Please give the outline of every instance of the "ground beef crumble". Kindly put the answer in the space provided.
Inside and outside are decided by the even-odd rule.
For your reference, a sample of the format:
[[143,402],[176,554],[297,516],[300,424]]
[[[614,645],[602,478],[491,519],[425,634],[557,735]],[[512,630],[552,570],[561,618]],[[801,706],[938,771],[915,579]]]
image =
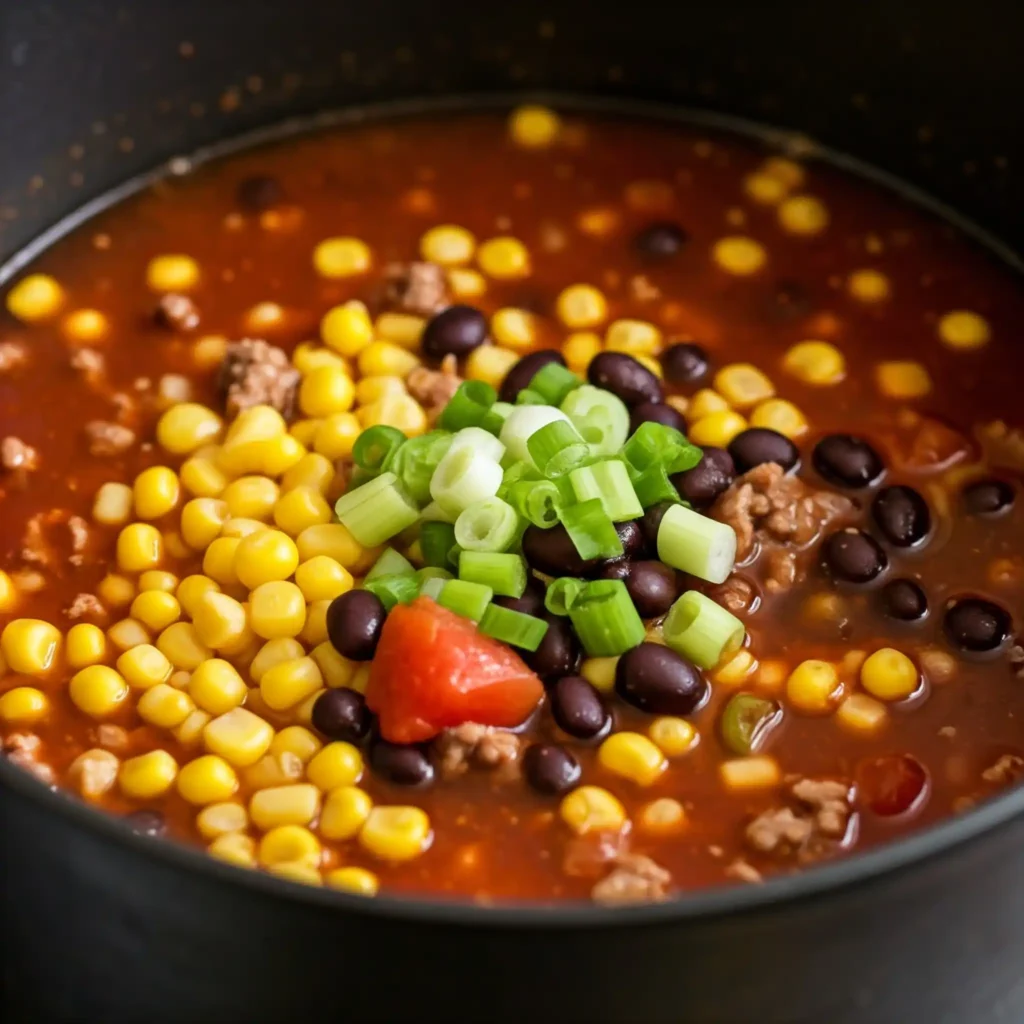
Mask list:
[[[71,547],[67,560],[72,565],[77,566],[83,564],[85,551],[90,537],[89,526],[84,519],[64,509],[54,509],[47,512],[37,514],[28,520],[22,539],[21,557],[24,561],[51,569],[57,568],[63,556],[61,551]],[[64,539],[50,532],[55,527],[66,528],[69,545],[64,543]]]
[[429,317],[451,304],[445,268],[431,262],[412,262],[391,265],[386,268],[384,300],[385,304],[400,311],[425,317]]
[[226,411],[231,419],[247,408],[264,404],[272,406],[287,420],[294,416],[300,373],[291,364],[285,352],[262,339],[245,339],[228,344],[219,377],[219,387],[225,399]]
[[516,734],[494,727],[471,723],[465,723],[442,733],[435,742],[439,758],[439,767],[443,777],[452,778],[464,773],[471,767],[476,767],[497,770],[502,777],[513,777],[518,774],[518,764],[524,741]]
[[755,584],[744,576],[734,573],[725,582],[709,589],[708,594],[715,602],[721,605],[734,615],[741,615],[745,613],[755,611],[759,602],[759,595]]
[[748,824],[744,835],[747,845],[756,852],[763,854],[796,854],[801,861],[817,860],[836,850],[846,838],[853,812],[852,788],[845,782],[829,779],[798,778],[790,783],[787,794],[791,803],[764,811]]
[[448,355],[443,359],[439,370],[433,370],[423,366],[415,367],[406,378],[406,385],[410,394],[419,402],[426,412],[429,424],[433,425],[462,382],[462,378],[457,374],[457,362],[454,355]]
[[89,453],[98,457],[109,457],[122,454],[132,447],[136,440],[135,432],[129,428],[116,423],[107,421],[95,420],[86,424],[84,429],[88,440]]
[[662,901],[668,898],[672,879],[669,872],[645,855],[633,853],[621,853],[614,860],[612,870],[592,888],[591,897],[596,902],[608,905],[618,905]]
[[105,361],[103,355],[95,349],[85,347],[75,349],[70,358],[70,364],[72,368],[83,373],[88,378],[95,378],[103,373],[105,366]]
[[49,785],[54,783],[53,768],[41,761],[42,747],[42,742],[40,738],[32,734],[12,733],[3,740],[2,753],[10,762],[33,774],[43,782]]
[[68,619],[75,621],[80,619],[103,620],[107,617],[106,609],[97,596],[89,593],[79,593],[65,612]]
[[982,780],[997,785],[1009,785],[1018,781],[1024,774],[1024,758],[1013,754],[1004,754],[992,765],[981,773]]
[[23,471],[30,472],[38,468],[38,451],[15,436],[9,436],[0,441],[0,467],[9,472]]
[[154,318],[158,325],[173,330],[188,332],[194,330],[199,326],[200,318],[199,311],[194,301],[188,296],[175,293],[170,293],[162,296],[158,303],[154,314]]
[[24,345],[18,342],[7,341],[0,343],[0,375],[7,373],[26,364],[28,360],[28,354]]

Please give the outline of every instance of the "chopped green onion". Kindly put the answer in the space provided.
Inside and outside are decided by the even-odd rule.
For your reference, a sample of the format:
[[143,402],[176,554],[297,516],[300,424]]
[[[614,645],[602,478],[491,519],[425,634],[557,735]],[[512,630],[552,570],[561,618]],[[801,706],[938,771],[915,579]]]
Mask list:
[[395,427],[379,424],[361,432],[353,445],[352,456],[354,463],[366,473],[376,474],[384,469],[385,462],[406,440],[405,435]]
[[736,551],[736,535],[732,527],[699,514],[680,503],[669,508],[662,517],[657,536],[657,553],[660,560],[668,565],[713,583],[723,583],[733,569]]
[[421,584],[428,579],[435,578],[446,580],[455,578],[453,573],[443,568],[432,566],[426,566],[413,573]]
[[517,598],[522,596],[527,586],[527,570],[523,558],[516,554],[462,550],[458,565],[459,578],[471,582],[481,583],[490,587],[495,594]]
[[546,405],[548,404],[540,393],[528,388],[523,388],[518,394],[516,398],[516,405]]
[[651,421],[641,424],[624,445],[622,453],[636,470],[641,471],[656,463],[662,464],[670,476],[691,468],[699,462],[702,455],[701,449],[689,442],[682,433],[669,426]]
[[680,596],[672,606],[663,624],[663,635],[666,645],[699,667],[709,669],[718,664],[721,659],[737,650],[743,642],[745,635],[744,625],[739,619],[701,592],[692,589]]
[[441,522],[453,524],[456,516],[443,509],[436,501],[431,501],[421,512],[420,517],[423,522]]
[[483,419],[480,424],[481,427],[496,436],[500,433],[502,427],[509,414],[514,407],[511,403],[503,402],[498,401],[493,404]]
[[456,542],[464,549],[485,552],[502,552],[514,541],[519,521],[515,511],[508,503],[497,497],[491,497],[471,505],[461,512],[455,523],[454,534]]
[[421,581],[419,591],[420,595],[428,597],[438,602],[442,591],[448,581],[448,577],[441,577],[435,576],[426,578]]
[[474,426],[461,429],[453,437],[451,447],[453,451],[467,446],[499,463],[505,455],[505,446],[494,435],[482,428]]
[[415,572],[414,566],[401,554],[393,548],[387,547],[364,577],[367,582],[377,577],[388,575],[409,575]]
[[646,634],[645,627],[622,580],[598,580],[587,583],[569,609],[569,616],[576,633],[586,653],[593,657],[608,657],[620,655],[643,642]]
[[561,409],[570,419],[580,434],[592,447],[595,455],[615,455],[619,453],[629,434],[629,413],[627,407],[617,396],[606,390],[589,385],[584,385],[570,392],[560,405]]
[[393,473],[385,472],[369,483],[343,495],[336,504],[336,513],[340,522],[347,528],[357,542],[364,547],[376,547],[415,523],[419,518],[419,510],[403,493]]
[[527,446],[531,459],[545,477],[556,477],[564,475],[577,466],[590,455],[590,450],[571,423],[564,421],[553,421],[533,433],[528,439]]
[[382,575],[365,582],[365,589],[375,594],[381,601],[388,612],[397,604],[412,601],[420,594],[420,583],[413,574],[402,574],[398,575]]
[[640,472],[634,470],[631,476],[633,487],[641,506],[645,509],[664,501],[676,502],[680,500],[679,493],[671,481],[663,464],[655,463]]
[[476,622],[480,621],[493,597],[491,588],[482,584],[453,579],[446,581],[437,600],[439,604],[460,615]]
[[559,511],[559,518],[567,531],[580,557],[586,560],[618,557],[623,554],[623,546],[611,520],[603,508],[601,501],[597,498],[564,508]]
[[448,554],[451,548],[455,543],[455,532],[453,524],[437,521],[422,522],[420,536],[420,547],[425,565],[443,569],[449,566]]
[[777,702],[749,693],[739,693],[732,696],[722,711],[719,725],[721,737],[726,747],[735,754],[745,756],[756,752],[763,744],[769,734],[781,723],[782,709]]
[[430,481],[438,465],[454,443],[452,435],[445,431],[431,431],[420,436],[407,439],[390,453],[384,464],[384,469],[395,473],[408,495],[421,506],[430,501]]
[[511,489],[517,484],[524,481],[536,482],[544,479],[534,466],[525,461],[517,460],[504,468],[502,484],[499,489],[498,496],[508,500],[507,496]]
[[587,584],[585,580],[569,577],[561,577],[551,581],[547,588],[545,595],[545,608],[553,614],[560,616],[567,616],[569,611],[583,589]]
[[443,409],[438,420],[438,426],[445,430],[456,431],[466,427],[480,425],[496,400],[497,394],[493,386],[481,381],[463,381],[455,393]]
[[576,374],[557,362],[550,362],[541,367],[529,382],[528,389],[539,394],[546,404],[559,407],[567,396],[582,385],[582,381]]
[[561,494],[557,485],[550,480],[522,481],[516,484],[509,490],[507,499],[518,514],[534,525],[545,530],[558,524],[558,511],[563,505]]
[[469,447],[464,447],[449,452],[441,461],[435,472],[430,484],[430,494],[444,511],[456,516],[472,504],[494,496],[501,484],[503,473],[499,463]]
[[535,466],[527,444],[531,436],[542,428],[553,422],[559,421],[569,424],[570,420],[565,414],[551,406],[535,404],[516,406],[505,421],[500,434],[500,440],[505,444],[509,458],[513,460],[522,460],[530,466]]
[[625,464],[620,459],[609,459],[576,469],[568,475],[577,501],[582,502],[597,498],[612,521],[619,522],[637,518],[643,514],[643,508],[635,493]]
[[550,626],[545,620],[491,603],[487,608],[479,622],[479,630],[483,633],[505,643],[530,651],[536,651]]

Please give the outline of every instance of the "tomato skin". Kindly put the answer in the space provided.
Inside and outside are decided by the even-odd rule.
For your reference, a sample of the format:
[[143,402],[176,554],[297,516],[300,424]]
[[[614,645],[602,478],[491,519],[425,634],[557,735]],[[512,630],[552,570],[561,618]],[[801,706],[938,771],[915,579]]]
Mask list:
[[412,743],[431,739],[445,728],[469,722],[507,728],[518,726],[531,714],[545,693],[541,682],[512,649],[478,632],[474,623],[442,607],[424,596],[409,604],[393,607],[384,625],[371,667],[366,696],[368,707],[377,714],[382,738],[395,743]]
[[929,778],[926,768],[910,754],[892,754],[864,760],[858,766],[856,774],[857,786],[863,800],[873,813],[882,817],[892,817],[902,815],[920,806],[926,797],[929,787]]

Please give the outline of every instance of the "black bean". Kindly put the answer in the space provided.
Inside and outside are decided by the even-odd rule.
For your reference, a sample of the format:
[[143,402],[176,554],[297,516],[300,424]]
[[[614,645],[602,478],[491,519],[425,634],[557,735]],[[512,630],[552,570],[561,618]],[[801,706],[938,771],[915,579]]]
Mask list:
[[672,481],[682,497],[696,507],[706,507],[731,485],[736,475],[736,468],[732,456],[724,449],[710,446],[703,449],[703,456],[696,466],[672,477]]
[[645,540],[640,520],[627,520],[613,524],[623,546],[625,557],[634,557],[640,554],[644,547]]
[[637,252],[643,256],[656,261],[669,259],[677,254],[684,246],[688,240],[688,235],[679,225],[669,222],[657,222],[646,227],[635,237],[634,244]]
[[162,812],[155,810],[144,809],[134,811],[125,816],[125,821],[134,832],[140,835],[155,838],[162,837],[166,832],[166,822]]
[[574,738],[587,740],[596,738],[610,729],[611,718],[601,694],[583,677],[571,675],[560,678],[549,691],[550,703],[553,719],[563,731]]
[[650,714],[689,715],[704,703],[709,693],[708,683],[693,665],[664,645],[644,642],[622,655],[616,666],[615,688],[620,697],[632,705]]
[[705,377],[710,367],[708,356],[702,347],[693,343],[678,343],[670,346],[661,354],[660,359],[665,378],[669,383],[681,386],[695,383]]
[[[646,510],[640,522],[645,542],[645,550],[652,554],[656,553],[657,547],[657,537],[664,514],[676,502],[665,501],[652,506]],[[688,474],[684,473],[676,476],[673,481],[681,493],[683,489],[679,487],[679,480]],[[691,470],[686,473],[694,472]]]
[[821,549],[821,558],[826,569],[835,580],[857,584],[868,583],[881,574],[888,564],[888,559],[884,551],[874,538],[860,530],[851,528],[831,534],[824,542]]
[[653,618],[666,614],[678,595],[677,582],[675,570],[661,561],[635,561],[625,582],[626,588],[641,618]]
[[969,514],[979,516],[989,516],[1001,513],[1010,508],[1015,500],[1014,487],[1005,481],[996,479],[987,479],[970,484],[963,490],[964,505]]
[[662,386],[657,377],[637,360],[627,354],[616,352],[602,352],[590,361],[587,372],[589,383],[614,393],[628,406],[661,402],[663,398]]
[[1010,615],[999,605],[981,598],[959,598],[947,605],[944,617],[945,632],[951,643],[960,650],[971,652],[983,652],[995,650],[1007,640],[1011,631]]
[[887,541],[897,547],[909,547],[926,539],[931,527],[931,518],[928,506],[917,491],[904,485],[892,485],[879,491],[872,504],[872,516],[879,530]]
[[421,340],[421,351],[429,358],[439,360],[448,355],[465,356],[485,342],[488,335],[488,321],[484,314],[475,308],[467,305],[452,305],[432,316],[424,328]]
[[900,578],[888,582],[882,589],[879,596],[884,613],[890,617],[902,621],[915,621],[924,617],[928,610],[927,596],[921,586],[911,579]]
[[543,680],[549,682],[576,672],[581,660],[581,648],[568,618],[545,612],[540,616],[550,626],[536,651],[519,651],[523,659]]
[[364,697],[356,691],[345,687],[325,689],[313,704],[311,720],[314,728],[330,740],[341,740],[353,743],[359,743],[368,735],[372,722],[372,715],[366,705]]
[[249,212],[260,213],[282,203],[285,197],[284,189],[278,179],[268,176],[261,175],[244,178],[239,184],[236,191],[236,200],[239,206]]
[[855,489],[870,486],[884,473],[884,465],[874,448],[866,440],[846,434],[836,434],[825,437],[815,446],[812,457],[813,466],[820,475],[834,485]]
[[767,463],[776,463],[786,471],[794,469],[799,464],[799,451],[794,443],[786,436],[776,431],[766,428],[753,427],[741,432],[729,444],[728,449],[738,473],[742,474],[759,465]]
[[555,744],[535,744],[527,748],[522,757],[522,768],[525,779],[535,790],[546,795],[555,795],[560,794],[572,788],[580,778],[581,768],[574,756],[562,746]]
[[531,568],[550,576],[581,576],[592,570],[597,564],[597,560],[581,558],[571,538],[561,523],[546,530],[531,524],[524,533],[522,540],[522,553]]
[[626,580],[632,570],[632,563],[625,557],[616,559],[610,559],[600,564],[600,565],[593,574],[594,578],[610,580]]
[[376,737],[369,748],[369,762],[373,771],[383,778],[398,785],[413,786],[425,786],[434,780],[434,767],[426,751],[422,746],[411,744],[394,744]]
[[686,424],[684,419],[680,413],[670,405],[660,402],[645,402],[636,406],[631,410],[630,419],[630,432],[634,431],[644,422],[654,422],[671,427],[681,432],[685,432]]
[[366,590],[351,590],[334,599],[328,608],[326,619],[328,637],[333,647],[342,655],[352,660],[361,661],[372,660],[386,616],[384,605],[376,595]]
[[550,349],[531,353],[523,357],[511,367],[500,388],[499,397],[501,401],[514,403],[521,391],[527,388],[534,375],[544,366],[552,362],[556,362],[564,366],[565,362],[564,356],[557,350]]
[[544,611],[544,601],[546,588],[536,579],[531,578],[528,582],[527,587],[523,594],[518,598],[497,595],[494,599],[494,603],[511,610],[520,612],[524,614],[536,616],[542,615]]

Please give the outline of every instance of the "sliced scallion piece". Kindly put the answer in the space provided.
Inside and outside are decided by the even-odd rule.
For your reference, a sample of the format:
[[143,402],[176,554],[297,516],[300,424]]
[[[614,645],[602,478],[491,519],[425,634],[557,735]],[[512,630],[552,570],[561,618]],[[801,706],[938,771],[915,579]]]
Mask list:
[[451,449],[456,450],[464,447],[468,447],[500,463],[505,453],[505,446],[492,434],[481,427],[476,426],[464,428],[452,436]]
[[704,516],[680,504],[667,509],[660,523],[657,538],[657,553],[660,560],[668,565],[713,583],[723,583],[734,567],[736,549],[736,534],[731,526]]
[[581,463],[590,456],[590,449],[580,436],[573,425],[567,421],[558,420],[547,424],[529,436],[527,446],[531,459],[543,475],[548,478],[563,476]]
[[577,375],[558,362],[549,362],[539,369],[528,384],[528,388],[541,396],[545,403],[558,407],[571,392],[579,388],[583,382]]
[[629,434],[629,413],[627,407],[617,396],[606,390],[589,385],[583,385],[568,394],[560,405],[561,410],[566,413],[584,440],[588,442],[596,455],[614,455],[619,453]]
[[423,579],[420,583],[420,587],[419,592],[421,596],[425,596],[439,602],[440,595],[448,581],[448,577],[431,576]]
[[382,575],[365,582],[365,589],[373,593],[380,599],[386,610],[390,611],[396,604],[412,601],[420,594],[421,584],[413,573],[394,575]]
[[482,381],[463,381],[443,410],[438,420],[438,426],[446,430],[457,431],[467,427],[480,425],[495,402],[498,395],[492,386]]
[[433,474],[453,443],[453,435],[445,431],[431,431],[418,437],[406,439],[388,455],[383,468],[396,474],[406,493],[421,506],[430,501],[429,487]]
[[623,446],[622,454],[636,470],[641,471],[656,463],[662,464],[670,476],[691,468],[699,462],[702,455],[701,449],[689,442],[682,433],[669,426],[651,421],[641,424]]
[[481,427],[496,436],[499,435],[504,422],[514,407],[511,403],[503,402],[494,402],[480,424]]
[[430,483],[430,494],[445,512],[456,516],[472,504],[496,495],[502,480],[502,470],[498,462],[470,447],[463,447],[449,452],[439,464]]
[[621,580],[598,580],[587,583],[569,609],[569,616],[576,633],[586,653],[593,657],[609,657],[621,655],[644,641],[645,627],[629,595],[625,585]]
[[336,512],[339,520],[349,531],[358,543],[364,547],[377,547],[419,520],[419,510],[403,493],[393,473],[385,472],[370,482],[342,496],[336,504]]
[[461,512],[455,523],[454,534],[456,542],[461,548],[474,551],[493,552],[502,552],[514,541],[520,521],[514,510],[508,503],[495,496],[474,503]]
[[422,522],[420,536],[420,547],[425,565],[444,569],[449,566],[448,555],[451,548],[455,543],[455,532],[453,524],[437,521]]
[[523,388],[518,394],[516,398],[516,405],[546,405],[547,403],[541,394],[529,388]]
[[655,463],[640,472],[634,471],[631,475],[632,482],[635,493],[641,505],[645,509],[664,501],[678,502],[680,498],[678,491],[670,479],[664,465],[660,463]]
[[480,632],[506,643],[530,651],[537,650],[549,627],[548,623],[536,617],[491,603],[487,608],[479,622]]
[[692,590],[680,596],[672,606],[663,624],[663,635],[666,645],[701,668],[710,669],[742,645],[745,634],[744,624],[735,616],[701,592]]
[[409,575],[415,572],[414,566],[399,552],[388,546],[366,574],[365,581],[369,581],[377,577],[388,575]]
[[569,424],[569,419],[565,414],[551,406],[537,404],[516,406],[509,414],[501,430],[500,439],[506,447],[508,459],[524,461],[531,467],[535,466],[528,447],[528,441],[533,434],[552,422],[560,421]]
[[453,579],[445,582],[437,599],[438,603],[459,615],[479,623],[493,597],[493,591],[486,585]]
[[534,525],[544,529],[550,528],[558,524],[558,511],[564,505],[559,487],[554,482],[546,480],[536,481],[524,480],[512,486],[508,492],[507,499],[518,514]]
[[459,578],[471,582],[480,583],[490,587],[495,594],[516,598],[521,597],[527,586],[527,572],[524,560],[519,555],[510,553],[485,552],[466,549],[461,552],[458,566]]
[[603,508],[601,501],[596,498],[560,509],[559,517],[581,558],[586,559],[600,559],[617,557],[623,554],[623,546],[611,520]]
[[620,459],[607,459],[574,470],[568,475],[577,501],[582,502],[597,498],[613,523],[641,517],[643,508],[633,488],[626,465]]
[[406,440],[405,435],[395,427],[379,424],[368,428],[360,433],[352,448],[352,457],[355,465],[368,474],[380,473],[388,459]]
[[551,581],[547,588],[545,595],[545,608],[553,614],[560,616],[567,616],[572,606],[586,585],[587,581],[572,577],[560,577]]

